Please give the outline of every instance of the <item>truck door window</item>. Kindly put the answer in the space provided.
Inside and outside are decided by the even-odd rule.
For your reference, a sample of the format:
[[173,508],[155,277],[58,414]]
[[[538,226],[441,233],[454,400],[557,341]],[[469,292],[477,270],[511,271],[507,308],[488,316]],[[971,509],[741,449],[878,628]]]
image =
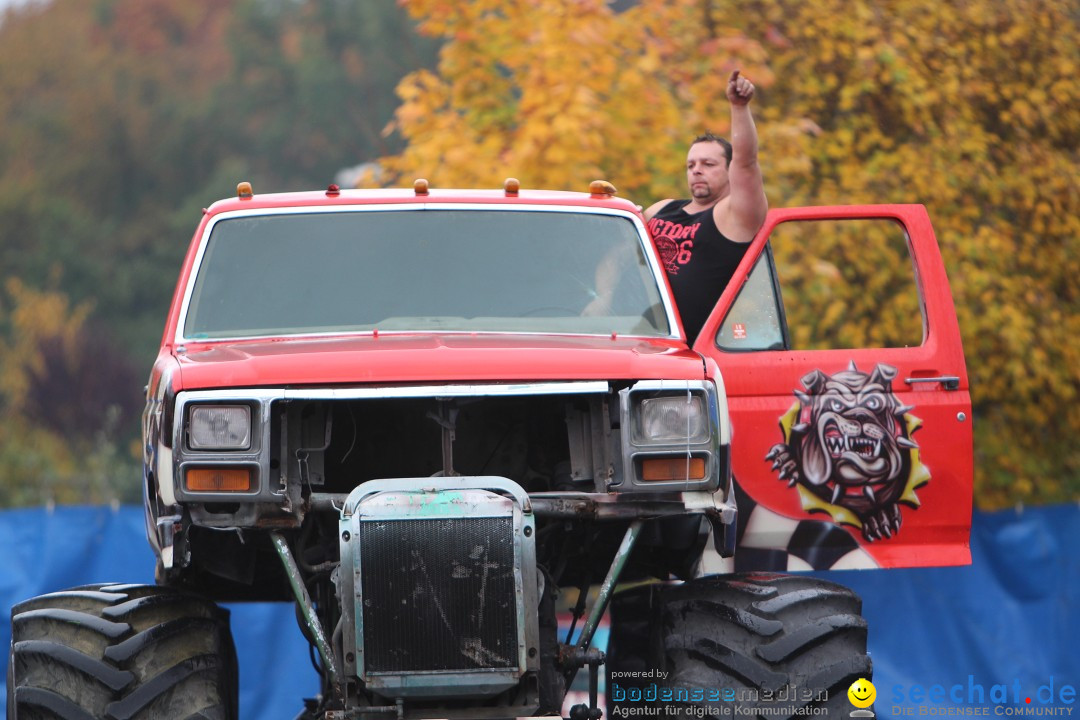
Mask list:
[[718,347],[733,352],[763,350],[780,350],[786,347],[783,331],[784,326],[780,304],[777,297],[772,266],[771,252],[767,246],[765,251],[758,259],[739,295],[720,327],[717,339]]
[[[925,335],[925,322],[906,230],[900,223],[885,219],[847,219],[841,220],[782,222],[770,235],[771,254],[764,252],[721,326],[716,343],[726,351],[774,349],[777,332],[769,323],[786,321],[784,347],[793,350],[814,350],[921,346]],[[771,263],[775,268],[782,301],[778,302],[765,272]],[[770,299],[774,307],[764,312],[758,306],[767,305]]]

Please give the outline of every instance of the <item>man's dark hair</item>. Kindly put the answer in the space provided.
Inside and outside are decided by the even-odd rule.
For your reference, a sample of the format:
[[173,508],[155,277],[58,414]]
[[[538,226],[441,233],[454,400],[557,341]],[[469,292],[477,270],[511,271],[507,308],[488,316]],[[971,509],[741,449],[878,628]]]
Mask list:
[[726,165],[729,166],[732,158],[732,147],[729,141],[710,132],[707,132],[698,136],[691,142],[691,146],[701,142],[714,142],[720,144],[724,150],[726,159]]

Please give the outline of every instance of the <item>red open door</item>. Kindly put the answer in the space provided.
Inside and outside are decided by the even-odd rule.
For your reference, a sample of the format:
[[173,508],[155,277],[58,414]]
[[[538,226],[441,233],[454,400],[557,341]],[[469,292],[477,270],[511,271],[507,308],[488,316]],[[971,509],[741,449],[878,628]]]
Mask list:
[[972,491],[972,444],[970,398],[960,335],[946,274],[927,211],[920,204],[782,209],[772,211],[695,343],[696,350],[715,362],[723,376],[733,428],[733,468],[740,500],[739,536],[735,561],[737,570],[883,566],[888,567],[968,564]]

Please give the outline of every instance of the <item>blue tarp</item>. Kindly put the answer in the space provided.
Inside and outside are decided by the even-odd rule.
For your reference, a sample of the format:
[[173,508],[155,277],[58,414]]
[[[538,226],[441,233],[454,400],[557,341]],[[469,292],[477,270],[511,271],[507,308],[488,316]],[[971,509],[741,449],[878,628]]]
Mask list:
[[[973,563],[970,567],[818,573],[853,588],[863,596],[878,699],[875,708],[879,717],[905,714],[921,716],[943,714],[950,708],[989,708],[988,715],[1002,715],[1002,705],[1014,710],[1079,709],[1080,679],[1080,506],[1070,505],[994,513],[975,513],[972,536]],[[141,508],[78,507],[0,511],[0,596],[5,608],[0,626],[0,648],[10,643],[9,608],[21,599],[77,585],[104,581],[152,582],[153,558],[145,540]],[[238,604],[230,606],[241,668],[241,713],[244,718],[271,720],[293,718],[301,708],[301,699],[317,692],[317,681],[291,605]]]
[[[1039,689],[1054,683],[1055,702],[1045,708],[1075,708],[1080,718],[1080,703],[1060,704],[1061,687],[1071,685],[1080,699],[1080,506],[1074,505],[974,514],[971,540],[973,563],[965,567],[823,573],[826,578],[845,584],[861,594],[870,631],[869,646],[872,655],[879,717],[894,714],[932,715],[936,709],[990,706],[989,716],[999,715],[990,696],[995,686],[1008,686],[1006,706],[1039,706]],[[942,686],[936,693],[942,702],[931,702],[930,693],[934,685]]]

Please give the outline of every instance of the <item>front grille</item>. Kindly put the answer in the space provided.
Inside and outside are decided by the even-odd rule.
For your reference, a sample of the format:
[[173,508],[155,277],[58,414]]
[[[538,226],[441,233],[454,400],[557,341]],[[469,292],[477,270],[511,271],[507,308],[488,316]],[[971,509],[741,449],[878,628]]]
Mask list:
[[444,519],[366,520],[359,522],[359,542],[362,576],[360,609],[363,626],[365,673],[388,673],[516,668],[518,664],[518,628],[514,573],[513,520],[512,516]]

